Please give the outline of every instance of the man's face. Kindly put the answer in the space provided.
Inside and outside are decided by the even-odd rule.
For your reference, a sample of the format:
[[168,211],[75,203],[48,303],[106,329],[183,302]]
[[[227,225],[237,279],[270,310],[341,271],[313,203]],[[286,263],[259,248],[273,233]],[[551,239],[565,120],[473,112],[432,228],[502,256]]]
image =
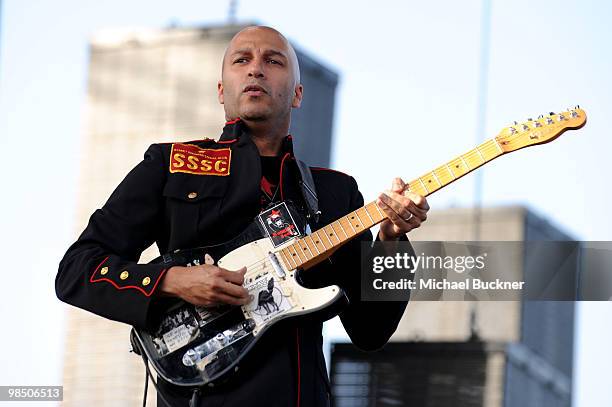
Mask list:
[[234,37],[226,52],[222,72],[222,79],[218,85],[218,96],[220,103],[224,104],[225,113],[228,120],[239,117],[244,120],[263,121],[288,116],[292,107],[296,108],[300,106],[302,95],[302,85],[297,83],[296,72],[297,66],[285,40],[272,30],[263,28],[251,28],[244,30]]

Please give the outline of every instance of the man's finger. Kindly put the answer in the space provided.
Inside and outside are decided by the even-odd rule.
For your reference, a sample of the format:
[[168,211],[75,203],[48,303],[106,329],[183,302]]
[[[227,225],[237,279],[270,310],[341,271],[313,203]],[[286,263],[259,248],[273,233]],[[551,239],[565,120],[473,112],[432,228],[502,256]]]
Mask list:
[[234,284],[230,282],[224,281],[220,286],[220,293],[218,290],[218,294],[225,294],[242,300],[247,299],[249,295],[247,290],[243,287],[239,285]]
[[430,209],[429,205],[425,197],[419,195],[412,192],[407,192],[406,195],[412,202],[414,202],[415,206],[426,211]]
[[395,195],[396,199],[391,198],[388,194],[382,194],[378,197],[387,205],[399,216],[403,219],[409,219],[411,212],[398,200],[401,199],[407,203],[406,198],[399,195]]
[[383,210],[387,215],[393,224],[394,224],[401,228],[406,228],[407,224],[408,223],[404,220],[409,217],[409,213],[405,218],[400,214],[397,213],[391,206],[387,204],[384,200],[380,199],[379,201],[381,205]]
[[222,293],[217,293],[215,300],[216,303],[222,303],[234,305],[243,305],[249,302],[249,298],[239,298]]
[[392,188],[393,192],[399,193],[403,193],[405,183],[404,185],[403,179],[402,181],[401,178],[397,177],[395,179],[394,177],[392,184]]
[[244,282],[244,276],[246,271],[246,267],[244,267],[235,271],[231,271],[223,268],[219,268],[219,276],[225,280],[238,285],[242,285]]

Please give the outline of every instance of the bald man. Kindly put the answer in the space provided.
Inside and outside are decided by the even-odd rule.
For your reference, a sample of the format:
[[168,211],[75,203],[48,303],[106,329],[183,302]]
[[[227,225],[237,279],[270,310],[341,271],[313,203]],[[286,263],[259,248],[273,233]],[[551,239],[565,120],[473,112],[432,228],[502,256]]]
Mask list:
[[[224,106],[226,122],[218,142],[210,139],[150,145],[142,162],[127,175],[102,208],[92,214],[88,226],[62,259],[56,279],[56,293],[61,300],[110,319],[130,324],[140,329],[151,329],[159,324],[167,300],[178,298],[204,309],[222,304],[243,305],[253,300],[244,286],[245,267],[238,270],[225,270],[209,262],[189,267],[172,262],[141,264],[137,262],[143,250],[155,242],[167,261],[177,250],[221,244],[237,236],[262,212],[284,201],[294,202],[304,220],[309,208],[300,185],[305,175],[297,163],[288,134],[292,108],[300,108],[303,92],[296,53],[285,37],[270,27],[253,26],[243,29],[233,37],[223,57],[222,74],[217,89],[219,102]],[[279,323],[268,331],[241,363],[238,373],[222,384],[213,387],[193,388],[178,387],[159,377],[158,405],[195,406],[327,406],[332,398],[322,350],[322,323],[325,317],[318,315]],[[395,330],[407,302],[360,302],[360,241],[372,241],[372,234],[367,231],[338,250],[329,261],[308,270],[301,281],[307,286],[316,287],[339,284],[349,302],[341,302],[337,311],[353,343],[364,350],[374,350],[383,346]],[[399,178],[393,180],[391,189],[380,194],[376,202],[388,218],[381,223],[377,240],[407,240],[406,234],[426,220],[429,207],[424,197],[405,190],[405,183]],[[365,203],[353,177],[335,171],[311,167],[308,172],[313,179],[321,214],[317,223],[310,217],[312,230],[330,223]]]

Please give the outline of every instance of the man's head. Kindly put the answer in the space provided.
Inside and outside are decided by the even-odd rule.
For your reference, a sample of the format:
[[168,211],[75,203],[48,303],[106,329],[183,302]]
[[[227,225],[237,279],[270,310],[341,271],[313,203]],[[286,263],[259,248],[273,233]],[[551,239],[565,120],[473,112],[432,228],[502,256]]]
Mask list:
[[301,103],[303,88],[301,84],[297,57],[294,50],[285,37],[273,28],[260,26],[251,26],[240,31],[232,39],[224,55],[222,67],[222,78],[218,85],[218,98],[220,103],[224,105],[226,119],[240,118],[249,121],[268,121],[289,120],[291,109],[299,107]]

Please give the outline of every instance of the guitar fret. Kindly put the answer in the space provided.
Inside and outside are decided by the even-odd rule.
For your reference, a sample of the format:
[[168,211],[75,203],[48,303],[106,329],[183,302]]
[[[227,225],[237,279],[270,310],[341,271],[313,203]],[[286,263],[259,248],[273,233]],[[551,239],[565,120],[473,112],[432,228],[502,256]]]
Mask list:
[[296,248],[295,247],[296,252],[300,258],[300,261],[302,261],[302,257],[304,258],[303,263],[307,262],[309,260],[306,253],[303,251],[302,247],[299,243],[301,242],[299,240]]
[[497,139],[495,138],[493,139],[496,145],[500,152],[500,154],[503,154],[504,152],[499,143]]
[[[296,243],[294,243],[287,247],[289,249],[293,248],[294,254],[293,252],[292,256],[295,257],[297,256],[297,260],[298,259],[300,263],[302,263],[302,259],[300,253],[301,250],[297,250],[296,247],[295,249]],[[296,265],[298,264],[296,261]],[[298,245],[297,245],[298,247],[300,246]]]
[[293,262],[294,265],[293,268],[297,268],[298,266],[298,264],[296,260],[293,256],[292,257],[290,251],[287,247],[286,249],[287,253],[287,257],[290,263]]
[[435,173],[435,169],[434,171],[433,169],[432,174],[438,183],[441,188],[442,186],[442,184],[439,179]]
[[382,219],[385,219],[386,216],[385,215],[381,210],[379,206],[375,202],[375,206],[379,214],[381,215]]
[[290,256],[287,256],[287,254],[285,252],[286,249],[282,249],[280,252],[283,261],[287,267],[288,268],[292,269],[297,268],[297,264],[293,265],[292,265],[290,260],[291,260]]
[[[296,252],[300,258],[300,260],[304,263],[308,261],[309,259],[303,248],[301,244],[301,239],[297,242],[297,248],[295,248]],[[302,261],[302,256],[305,259]]]
[[[366,211],[371,218],[373,218],[373,216],[369,214],[368,207],[369,207],[373,205],[377,207],[379,206],[374,202],[371,202],[365,206],[366,210]],[[380,219],[377,219],[373,222],[375,223],[380,221],[384,219],[384,218],[380,212],[381,211],[376,211],[375,214],[377,213],[380,215]]]
[[[311,246],[314,247],[317,252],[317,255],[321,254],[316,245],[316,244],[313,239],[312,234],[307,236],[306,236],[304,240],[306,241],[307,245],[308,246],[311,253],[314,254],[312,251]],[[309,243],[310,240],[310,245]]]
[[344,216],[344,218],[348,223],[352,230],[355,235],[356,233],[356,231],[352,224],[351,220],[347,217],[349,216],[348,215]]
[[[332,236],[335,237],[339,244],[341,241],[339,237],[338,237],[336,232],[333,227],[333,223],[332,223],[325,227],[327,227],[331,229],[331,235],[329,232],[325,234],[328,236]],[[330,240],[331,242],[331,239]]]
[[[303,242],[305,247],[301,247],[304,251],[304,253],[308,260],[309,260],[315,257],[315,256],[310,247],[308,243],[307,238],[309,238],[309,236],[305,236],[301,241]],[[310,259],[308,259],[307,255],[305,252],[307,249],[310,254]]]
[[476,151],[479,155],[483,162],[484,163],[486,163],[486,160],[483,155],[480,151],[479,147],[477,146],[475,149]]
[[[321,238],[321,230],[319,230],[312,233],[316,238],[315,243],[316,245],[318,241],[323,247],[324,251],[328,249],[325,245],[324,241]],[[330,248],[334,246],[332,245],[330,245]],[[324,233],[323,233],[324,235],[326,234]]]
[[326,228],[322,228],[323,233],[329,242],[330,244],[330,248],[333,248],[334,245],[333,244],[330,238],[329,239],[329,235],[328,232],[324,229]]
[[460,158],[467,170],[469,171],[470,169],[469,165],[467,163],[463,157],[463,156],[464,155],[460,156]]
[[361,225],[363,230],[364,225],[363,220],[362,222],[361,218],[358,213],[358,210],[357,210],[353,212],[357,218],[358,221]]
[[346,238],[347,239],[349,238],[347,232],[346,234],[346,230],[345,230],[343,225],[342,227],[342,223],[339,218],[337,221],[341,228],[342,228],[342,232]]
[[372,217],[370,215],[367,210],[367,205],[363,207],[365,208],[364,209],[372,224],[373,226],[376,223]]
[[451,168],[448,164],[445,164],[445,165],[447,169],[451,175],[454,181],[456,178],[456,177],[453,172]]
[[420,177],[418,179],[423,187],[427,192],[428,193],[430,193],[429,189],[427,187]]

